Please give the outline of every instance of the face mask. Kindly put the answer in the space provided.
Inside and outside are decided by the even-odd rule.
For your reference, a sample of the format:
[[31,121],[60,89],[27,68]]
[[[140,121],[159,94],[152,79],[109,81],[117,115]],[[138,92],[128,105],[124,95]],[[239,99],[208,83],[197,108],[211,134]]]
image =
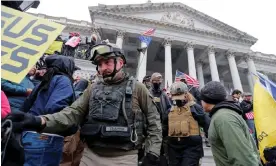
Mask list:
[[177,107],[183,107],[186,103],[186,101],[184,100],[175,100],[175,103]]
[[160,88],[161,83],[153,83],[153,87],[156,91],[157,90]]

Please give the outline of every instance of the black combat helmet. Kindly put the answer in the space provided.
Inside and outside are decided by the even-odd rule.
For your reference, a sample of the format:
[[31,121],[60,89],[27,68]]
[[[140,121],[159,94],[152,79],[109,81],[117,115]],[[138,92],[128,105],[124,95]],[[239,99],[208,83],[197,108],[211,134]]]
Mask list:
[[151,77],[150,75],[147,75],[143,78],[143,82],[147,81],[146,82],[150,81]]

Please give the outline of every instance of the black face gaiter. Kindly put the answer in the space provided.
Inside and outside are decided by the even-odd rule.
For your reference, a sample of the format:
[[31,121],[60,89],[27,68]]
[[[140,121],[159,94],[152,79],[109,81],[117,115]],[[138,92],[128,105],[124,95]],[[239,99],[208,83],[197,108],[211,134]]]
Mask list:
[[184,100],[175,100],[175,103],[177,107],[183,107],[187,102]]
[[161,85],[161,83],[153,83],[153,86],[154,90],[159,90]]

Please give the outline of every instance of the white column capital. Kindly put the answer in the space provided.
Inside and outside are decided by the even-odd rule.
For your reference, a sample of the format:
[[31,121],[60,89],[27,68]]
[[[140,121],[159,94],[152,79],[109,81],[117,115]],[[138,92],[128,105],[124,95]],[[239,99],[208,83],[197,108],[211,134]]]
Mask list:
[[196,62],[196,66],[203,66],[203,61],[201,60]]
[[227,50],[225,54],[227,58],[230,58],[235,57],[235,53],[231,50]]
[[91,28],[92,34],[98,34],[100,29],[100,27],[94,26]]
[[241,71],[245,74],[248,74],[249,72],[249,70],[248,69],[244,69]]
[[117,30],[116,33],[117,38],[120,37],[120,38],[124,38],[124,37],[126,33],[125,31],[121,30]]
[[214,46],[208,46],[207,48],[208,54],[215,54],[215,50]]
[[244,54],[244,58],[245,62],[252,61],[253,59],[253,55],[251,54]]
[[170,38],[166,38],[165,40],[164,38],[163,45],[166,46],[171,46],[172,42],[172,39]]
[[186,50],[193,50],[194,48],[194,43],[190,42],[189,42],[187,43],[186,43],[184,47],[185,47]]

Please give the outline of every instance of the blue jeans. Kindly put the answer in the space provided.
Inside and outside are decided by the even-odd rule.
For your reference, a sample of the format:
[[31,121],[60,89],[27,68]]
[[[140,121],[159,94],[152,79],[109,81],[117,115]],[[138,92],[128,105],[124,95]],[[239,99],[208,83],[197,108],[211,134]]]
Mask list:
[[246,120],[246,122],[249,128],[252,132],[253,133],[251,133],[256,143],[257,141],[256,134],[255,123],[254,125],[254,120],[253,119],[251,120]]
[[25,161],[24,166],[58,166],[60,162],[62,157],[63,143],[64,137],[58,135],[50,134],[40,134],[35,132],[31,132],[27,131],[28,132],[23,132],[22,137],[22,141],[24,148],[25,157]]

